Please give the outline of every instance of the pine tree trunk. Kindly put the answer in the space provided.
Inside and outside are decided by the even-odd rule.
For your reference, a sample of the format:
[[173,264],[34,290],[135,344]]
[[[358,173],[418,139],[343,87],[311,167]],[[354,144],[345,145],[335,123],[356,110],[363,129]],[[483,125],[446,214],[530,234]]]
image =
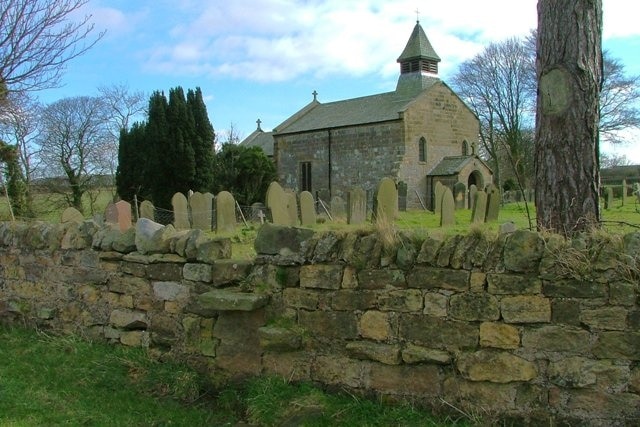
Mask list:
[[597,226],[600,218],[599,201],[599,144],[598,133],[599,111],[599,98],[602,76],[601,36],[602,32],[602,0],[538,0],[537,72],[538,86],[536,129],[536,203],[538,228],[568,235]]

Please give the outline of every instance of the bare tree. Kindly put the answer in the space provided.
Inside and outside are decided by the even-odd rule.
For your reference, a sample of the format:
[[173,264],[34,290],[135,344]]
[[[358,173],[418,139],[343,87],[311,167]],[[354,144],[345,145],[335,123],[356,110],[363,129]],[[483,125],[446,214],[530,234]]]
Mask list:
[[608,51],[603,52],[603,82],[600,97],[600,117],[599,128],[601,140],[616,144],[626,142],[620,132],[632,128],[640,128],[640,110],[637,105],[640,97],[640,76],[636,75],[629,76],[625,73],[624,66],[620,60],[611,57]]
[[538,0],[537,71],[538,86],[536,128],[536,200],[538,228],[569,235],[597,226],[600,218],[599,201],[599,98],[602,82],[602,0],[583,1],[565,0]]
[[37,90],[55,87],[58,83],[66,63],[84,53],[93,46],[105,33],[98,33],[95,37],[91,37],[94,27],[90,15],[76,19],[81,9],[90,0],[0,0],[0,81],[8,92]]
[[42,132],[40,140],[40,157],[46,165],[50,178],[63,177],[62,179],[50,179],[49,182],[59,184],[49,189],[64,195],[69,205],[83,211],[82,198],[86,192],[99,185],[99,178],[110,173],[110,160],[113,156],[112,147],[109,143],[108,120],[108,109],[99,97],[75,97],[58,100],[44,108],[41,117]]

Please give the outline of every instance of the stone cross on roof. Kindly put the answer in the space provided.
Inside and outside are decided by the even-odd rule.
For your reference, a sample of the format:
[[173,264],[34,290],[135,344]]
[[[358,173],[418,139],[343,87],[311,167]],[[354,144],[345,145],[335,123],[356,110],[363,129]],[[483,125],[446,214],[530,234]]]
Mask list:
[[313,97],[313,100],[316,101],[317,99],[318,92],[315,89],[312,93]]
[[257,130],[262,130],[261,127],[261,122],[262,122],[259,118],[256,120],[257,126]]

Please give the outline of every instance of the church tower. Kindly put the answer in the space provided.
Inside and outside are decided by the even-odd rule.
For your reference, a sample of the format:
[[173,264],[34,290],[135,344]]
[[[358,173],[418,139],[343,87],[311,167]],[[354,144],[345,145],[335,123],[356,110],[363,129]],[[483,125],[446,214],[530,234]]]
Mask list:
[[395,92],[411,94],[424,89],[430,85],[438,73],[438,65],[440,58],[436,53],[428,39],[418,20],[410,37],[403,51],[397,61],[400,65],[400,75]]

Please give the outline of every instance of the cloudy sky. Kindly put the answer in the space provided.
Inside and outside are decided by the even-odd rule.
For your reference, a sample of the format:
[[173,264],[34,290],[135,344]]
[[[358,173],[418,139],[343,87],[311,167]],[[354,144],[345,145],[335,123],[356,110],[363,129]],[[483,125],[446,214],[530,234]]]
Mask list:
[[[317,91],[321,103],[394,90],[400,68],[396,62],[418,18],[441,60],[440,77],[445,81],[454,74],[459,64],[479,53],[488,43],[526,34],[537,25],[536,0],[449,0],[444,2],[431,0],[141,0],[90,0],[86,12],[92,14],[97,30],[107,30],[106,35],[91,51],[69,64],[62,87],[41,93],[41,99],[46,102],[69,96],[94,94],[100,85],[121,84],[146,93],[181,86],[185,89],[200,87],[205,95],[210,118],[216,131],[222,135],[232,125],[244,138],[256,128],[256,119],[261,119],[263,129],[270,130],[311,100],[313,90]],[[635,14],[629,11],[629,0],[603,0],[604,18],[604,47],[622,61],[628,74],[640,74],[640,31]],[[634,141],[620,151],[640,164],[640,137],[632,137]]]

